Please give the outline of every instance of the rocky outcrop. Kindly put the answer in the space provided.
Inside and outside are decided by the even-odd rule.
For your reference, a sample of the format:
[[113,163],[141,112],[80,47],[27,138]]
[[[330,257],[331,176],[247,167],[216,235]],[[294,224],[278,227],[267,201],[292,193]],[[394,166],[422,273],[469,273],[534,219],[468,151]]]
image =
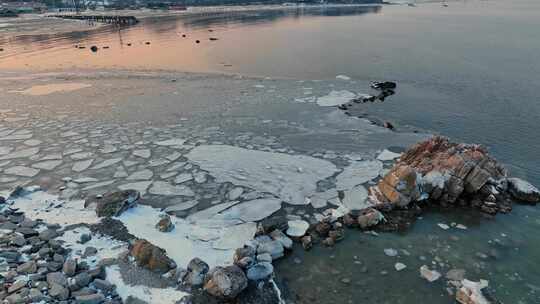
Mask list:
[[143,267],[155,272],[161,273],[165,273],[172,269],[176,266],[174,262],[167,256],[165,250],[162,249],[152,244],[146,240],[141,239],[136,241],[131,248],[130,253],[135,259],[138,266]]
[[120,214],[134,205],[140,197],[140,193],[135,190],[124,190],[122,191],[109,192],[102,196],[92,196],[86,199],[85,204],[85,208],[95,205],[95,210],[98,217],[108,217],[119,216]]
[[215,297],[222,299],[234,299],[249,285],[245,274],[242,269],[237,266],[233,265],[226,267],[215,267],[208,275],[208,279],[203,287],[205,291]]
[[516,199],[530,203],[537,202],[540,198],[540,192],[531,185],[521,180],[508,178],[506,170],[489,155],[485,148],[479,145],[459,144],[450,142],[447,138],[437,136],[418,144],[406,151],[390,171],[377,185],[370,188],[370,200],[377,205],[389,205],[393,207],[407,207],[411,202],[426,201],[437,203],[444,206],[456,204],[473,206],[486,213],[493,214],[500,212],[507,212],[511,210],[510,194]]

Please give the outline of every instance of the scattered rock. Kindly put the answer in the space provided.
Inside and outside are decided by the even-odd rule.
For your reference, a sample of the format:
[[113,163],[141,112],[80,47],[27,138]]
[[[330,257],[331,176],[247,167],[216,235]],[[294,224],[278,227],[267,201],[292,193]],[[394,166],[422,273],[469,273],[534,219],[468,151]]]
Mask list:
[[273,265],[269,262],[260,262],[250,267],[247,271],[247,277],[249,280],[256,281],[264,280],[270,277],[273,273]]
[[204,284],[205,278],[209,270],[208,264],[198,258],[193,258],[189,263],[187,267],[187,272],[185,277],[183,283],[188,286],[195,287],[201,286]]
[[488,281],[484,280],[480,280],[479,282],[475,282],[465,279],[461,281],[461,288],[457,291],[456,296],[456,302],[463,304],[491,304],[483,295],[482,290],[488,286]]
[[510,192],[515,199],[519,201],[527,203],[536,204],[540,202],[540,190],[538,189],[528,182],[518,178],[508,178],[508,185]]
[[166,215],[160,219],[156,225],[156,228],[161,232],[169,232],[173,230],[174,229],[174,225],[171,220],[170,216]]
[[242,270],[242,269],[234,265],[233,266],[223,267],[217,267],[211,271],[209,280],[205,283],[204,288],[205,291],[215,297],[222,299],[235,299],[243,290],[247,288],[248,284],[246,276]]
[[100,198],[93,196],[89,198],[85,201],[85,208],[91,205],[95,204],[96,208],[95,210],[98,217],[109,217],[118,216],[124,211],[128,209],[133,206],[140,197],[140,193],[135,190],[120,190],[122,191],[111,192],[107,193]]
[[132,247],[130,252],[139,266],[144,267],[152,271],[162,273],[166,273],[171,269],[175,267],[175,263],[167,256],[165,251],[158,247],[143,239],[141,239],[136,241]]

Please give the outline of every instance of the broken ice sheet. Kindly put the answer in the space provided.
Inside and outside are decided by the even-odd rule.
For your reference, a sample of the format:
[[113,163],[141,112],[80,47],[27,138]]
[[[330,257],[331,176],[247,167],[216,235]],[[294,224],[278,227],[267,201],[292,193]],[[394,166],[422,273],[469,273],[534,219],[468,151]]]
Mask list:
[[308,203],[305,198],[311,196],[316,190],[316,183],[321,180],[333,175],[339,169],[331,162],[303,155],[293,155],[259,151],[224,145],[202,145],[196,147],[185,156],[215,178],[217,182],[227,182],[274,194],[290,204],[302,205]]
[[336,185],[338,190],[347,190],[352,188],[357,185],[365,183],[379,176],[384,165],[379,161],[373,160],[371,161],[357,161],[352,163],[343,170],[343,172],[338,175]]

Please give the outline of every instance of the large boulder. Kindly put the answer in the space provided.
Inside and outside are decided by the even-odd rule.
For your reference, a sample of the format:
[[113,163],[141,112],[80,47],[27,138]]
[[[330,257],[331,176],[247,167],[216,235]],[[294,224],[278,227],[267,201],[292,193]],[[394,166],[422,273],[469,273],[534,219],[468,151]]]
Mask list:
[[217,267],[210,272],[208,279],[204,286],[205,291],[215,297],[222,299],[230,300],[235,298],[249,285],[245,274],[242,269],[237,266],[233,265],[226,267]]
[[194,287],[198,287],[204,284],[205,277],[209,271],[209,267],[207,263],[198,258],[193,258],[189,263],[187,267],[187,272],[183,280],[183,284],[187,286]]
[[456,301],[461,304],[490,304],[491,302],[483,296],[482,290],[488,286],[488,281],[482,280],[478,282],[470,281],[465,279],[461,281],[461,288],[459,288],[456,294]]
[[85,200],[85,208],[95,205],[95,210],[98,217],[108,217],[119,216],[123,212],[133,206],[137,202],[140,197],[140,193],[135,190],[121,190],[107,193],[101,197],[95,196],[91,196]]
[[167,256],[165,250],[158,247],[143,239],[138,239],[133,245],[130,251],[131,255],[135,258],[135,260],[140,267],[143,267],[155,272],[162,273],[166,273],[177,265]]

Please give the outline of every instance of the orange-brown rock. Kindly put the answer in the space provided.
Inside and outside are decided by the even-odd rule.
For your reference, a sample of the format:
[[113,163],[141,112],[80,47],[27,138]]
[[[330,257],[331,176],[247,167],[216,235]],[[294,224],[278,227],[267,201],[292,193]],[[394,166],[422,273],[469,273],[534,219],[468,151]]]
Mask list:
[[138,239],[133,245],[130,252],[139,266],[160,273],[164,273],[175,267],[175,263],[167,256],[165,250],[158,247],[143,239]]

